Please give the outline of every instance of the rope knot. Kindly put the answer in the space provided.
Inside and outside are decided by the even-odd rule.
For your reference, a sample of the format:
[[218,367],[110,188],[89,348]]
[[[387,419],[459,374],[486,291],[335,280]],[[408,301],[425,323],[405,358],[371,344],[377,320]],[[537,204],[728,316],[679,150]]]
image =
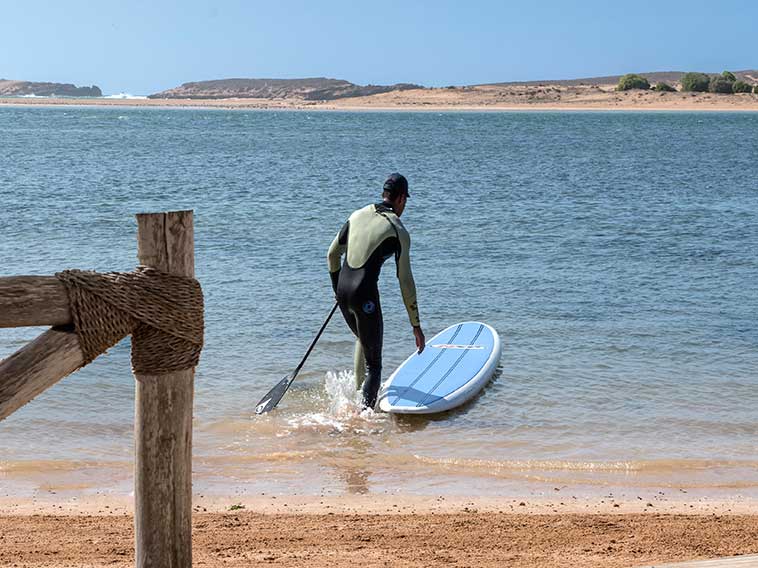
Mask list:
[[74,325],[86,365],[127,335],[132,334],[132,369],[137,374],[159,375],[196,367],[203,346],[204,312],[202,289],[197,279],[173,275],[149,267],[139,266],[132,272],[97,273],[93,271],[67,270],[55,274],[65,284],[68,293]]

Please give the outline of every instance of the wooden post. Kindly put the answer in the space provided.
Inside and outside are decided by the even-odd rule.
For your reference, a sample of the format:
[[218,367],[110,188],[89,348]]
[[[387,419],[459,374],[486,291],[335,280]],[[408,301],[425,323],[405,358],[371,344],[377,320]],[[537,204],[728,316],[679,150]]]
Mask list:
[[[136,374],[135,427],[135,536],[136,546],[135,565],[139,568],[191,568],[192,561],[191,522],[192,500],[191,476],[192,470],[192,417],[194,382],[194,369],[156,376]],[[174,212],[137,215],[138,229],[138,257],[141,264],[177,275],[194,277],[193,211]]]
[[54,328],[45,332],[9,357],[0,362],[0,421],[5,418],[39,394],[82,366],[84,362],[77,335],[73,332]]

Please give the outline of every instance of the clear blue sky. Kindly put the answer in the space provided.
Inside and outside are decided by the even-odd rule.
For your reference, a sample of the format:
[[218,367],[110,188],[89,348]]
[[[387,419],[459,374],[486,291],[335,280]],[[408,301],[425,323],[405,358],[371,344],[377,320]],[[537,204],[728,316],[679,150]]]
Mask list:
[[292,78],[322,76],[346,79],[359,84],[413,82],[429,86],[605,75],[636,71],[745,69],[758,67],[758,2],[751,0],[641,0],[619,3],[611,1],[381,0],[248,0],[119,1],[47,0],[30,2],[2,1],[0,44],[0,78],[99,85],[105,93],[149,94],[190,81],[236,77]]

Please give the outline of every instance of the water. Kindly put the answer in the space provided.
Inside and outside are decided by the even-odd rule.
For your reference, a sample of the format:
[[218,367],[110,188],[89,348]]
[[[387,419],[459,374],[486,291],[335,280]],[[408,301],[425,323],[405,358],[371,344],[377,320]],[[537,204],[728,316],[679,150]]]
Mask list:
[[[3,274],[50,274],[61,269],[130,270],[136,262],[135,212],[195,209],[196,269],[207,299],[206,345],[196,377],[194,485],[205,492],[374,493],[399,490],[420,494],[499,494],[557,483],[579,484],[590,488],[668,486],[747,492],[758,490],[758,293],[758,113],[366,113],[78,108],[0,108],[0,264]],[[497,377],[474,402],[443,416],[398,418],[359,412],[351,374],[352,338],[337,315],[277,412],[264,418],[251,416],[257,400],[298,362],[332,305],[324,253],[349,212],[375,200],[385,174],[399,170],[409,177],[412,196],[403,219],[413,238],[412,258],[422,320],[428,337],[457,320],[481,319],[499,330],[505,346]],[[0,423],[0,482],[7,492],[49,487],[130,491],[134,387],[127,340]],[[385,318],[385,373],[411,353],[413,340],[390,260],[380,281]],[[41,331],[37,329],[0,329],[0,357],[7,356]]]

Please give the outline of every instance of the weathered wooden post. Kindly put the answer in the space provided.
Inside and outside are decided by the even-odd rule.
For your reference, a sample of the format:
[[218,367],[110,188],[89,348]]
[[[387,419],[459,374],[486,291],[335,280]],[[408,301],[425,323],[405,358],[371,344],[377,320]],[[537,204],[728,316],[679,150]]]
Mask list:
[[[54,328],[47,331],[12,355],[0,361],[0,420],[5,418],[66,376],[82,366],[84,362],[77,336],[73,332]],[[55,276],[20,276],[0,278],[0,328],[9,327],[56,325],[62,326],[71,322],[68,297],[64,285]]]
[[[190,568],[192,563],[191,521],[192,499],[191,477],[192,471],[192,418],[194,383],[194,368],[161,375],[136,374],[135,427],[135,563],[138,568]],[[138,256],[140,264],[179,276],[194,277],[193,211],[174,212],[137,215],[138,227]]]
[[0,327],[51,325],[55,326],[0,363],[0,421],[64,377],[95,359],[126,336],[132,334],[132,364],[136,380],[135,423],[135,524],[136,566],[143,568],[192,568],[191,529],[192,420],[194,370],[202,350],[204,321],[202,291],[194,275],[193,211],[138,215],[138,257],[142,265],[131,272],[100,273],[69,269],[52,276],[21,276],[0,278]]

